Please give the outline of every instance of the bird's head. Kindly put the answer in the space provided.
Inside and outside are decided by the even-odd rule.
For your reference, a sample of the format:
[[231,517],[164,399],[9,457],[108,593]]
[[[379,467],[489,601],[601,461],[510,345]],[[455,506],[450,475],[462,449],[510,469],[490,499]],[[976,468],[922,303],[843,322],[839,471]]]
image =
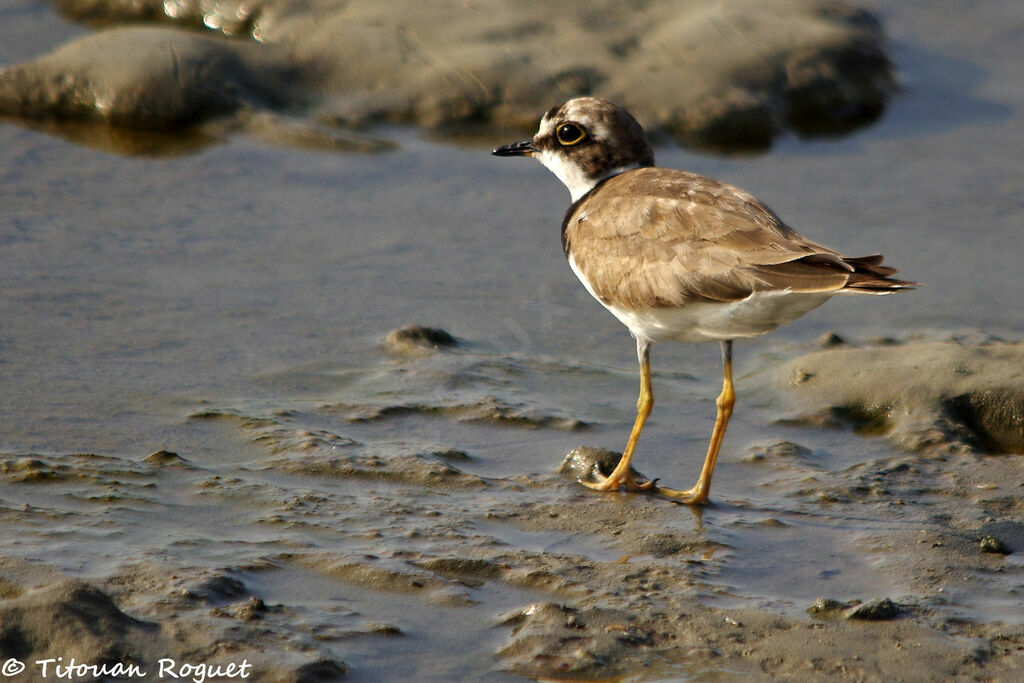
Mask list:
[[573,99],[550,110],[542,117],[538,131],[533,138],[497,148],[492,153],[497,156],[531,156],[536,158],[560,179],[570,191],[574,202],[605,178],[630,169],[654,164],[653,151],[642,128],[628,111],[607,100],[593,97],[582,97]]

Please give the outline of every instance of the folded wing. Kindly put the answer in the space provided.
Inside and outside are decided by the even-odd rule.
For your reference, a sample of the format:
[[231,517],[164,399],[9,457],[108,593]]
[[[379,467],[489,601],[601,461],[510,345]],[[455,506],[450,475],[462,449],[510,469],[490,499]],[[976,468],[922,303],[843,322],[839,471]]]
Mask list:
[[816,293],[884,293],[915,287],[916,283],[891,278],[897,269],[882,265],[882,256],[845,257],[796,233],[753,196],[733,186],[687,172],[643,167],[605,180],[570,208],[563,223],[563,243],[567,254],[596,296],[606,304],[650,308],[682,306],[691,302],[726,302],[742,300],[758,292],[781,291]]

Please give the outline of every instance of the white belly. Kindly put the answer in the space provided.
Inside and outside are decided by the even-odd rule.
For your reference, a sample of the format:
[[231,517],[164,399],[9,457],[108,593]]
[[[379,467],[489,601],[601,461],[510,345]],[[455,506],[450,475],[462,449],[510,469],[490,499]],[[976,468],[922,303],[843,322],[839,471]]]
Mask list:
[[735,339],[758,336],[790,322],[819,306],[832,297],[831,293],[819,294],[784,292],[756,293],[740,301],[728,303],[693,303],[682,307],[633,310],[607,306],[608,310],[630,329],[634,336],[650,341],[673,340],[688,342]]
[[[833,296],[835,292],[817,293],[802,293],[783,290],[755,293],[740,301],[725,303],[698,302],[675,307],[632,309],[601,303],[638,338],[653,342],[665,340],[696,342],[754,337],[789,323],[821,305]],[[591,295],[598,298],[570,257],[570,266]]]

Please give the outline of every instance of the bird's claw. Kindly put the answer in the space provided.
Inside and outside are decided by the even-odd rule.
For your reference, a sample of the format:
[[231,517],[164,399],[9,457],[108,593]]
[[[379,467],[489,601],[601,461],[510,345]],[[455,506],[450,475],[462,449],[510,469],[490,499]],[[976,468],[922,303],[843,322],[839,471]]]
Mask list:
[[615,491],[623,489],[629,492],[650,492],[658,490],[656,485],[657,479],[639,482],[631,476],[624,476],[622,477],[606,477],[600,481],[594,482],[587,482],[580,477],[576,478],[579,483],[593,490],[602,491]]
[[679,490],[667,488],[658,488],[658,492],[665,497],[682,502],[690,505],[706,503],[709,497],[709,489],[699,485],[687,490]]

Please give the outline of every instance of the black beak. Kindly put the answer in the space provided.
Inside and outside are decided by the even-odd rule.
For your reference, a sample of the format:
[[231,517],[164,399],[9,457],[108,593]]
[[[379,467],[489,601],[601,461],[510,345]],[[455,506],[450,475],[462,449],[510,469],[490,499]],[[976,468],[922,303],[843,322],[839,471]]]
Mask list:
[[518,142],[500,147],[493,150],[492,154],[496,156],[506,157],[517,156],[529,156],[538,151],[531,139]]

